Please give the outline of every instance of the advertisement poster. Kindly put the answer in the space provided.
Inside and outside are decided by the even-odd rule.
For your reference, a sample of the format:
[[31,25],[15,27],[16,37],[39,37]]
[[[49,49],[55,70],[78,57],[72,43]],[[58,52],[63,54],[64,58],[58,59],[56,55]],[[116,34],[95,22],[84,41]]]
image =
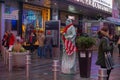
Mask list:
[[47,21],[45,24],[45,33],[46,37],[51,37],[53,41],[52,46],[55,47],[59,47],[60,43],[60,21],[59,20],[55,21],[57,20],[50,20],[52,21]]

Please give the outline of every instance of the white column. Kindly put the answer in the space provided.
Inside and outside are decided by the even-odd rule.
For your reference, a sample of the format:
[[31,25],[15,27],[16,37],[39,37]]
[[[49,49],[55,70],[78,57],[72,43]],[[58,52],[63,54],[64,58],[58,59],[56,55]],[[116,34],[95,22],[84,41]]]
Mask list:
[[5,22],[4,15],[5,9],[5,5],[6,4],[2,3],[1,8],[1,14],[2,12],[1,17],[1,34],[3,37],[5,30]]
[[[5,4],[3,3],[0,4],[1,8],[0,6],[1,9],[0,10],[1,14],[0,12],[0,44],[2,40],[2,38],[3,37],[5,30],[5,21],[4,16],[5,8]],[[0,45],[0,50],[1,48],[1,44]]]

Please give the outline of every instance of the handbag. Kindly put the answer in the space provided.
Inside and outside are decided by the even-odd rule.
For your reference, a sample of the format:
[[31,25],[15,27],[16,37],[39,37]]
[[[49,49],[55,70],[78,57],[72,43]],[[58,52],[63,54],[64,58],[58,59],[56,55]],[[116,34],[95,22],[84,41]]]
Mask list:
[[120,44],[120,38],[117,43],[118,44]]
[[113,69],[114,63],[110,52],[105,52],[105,61],[106,67],[109,71],[109,69]]

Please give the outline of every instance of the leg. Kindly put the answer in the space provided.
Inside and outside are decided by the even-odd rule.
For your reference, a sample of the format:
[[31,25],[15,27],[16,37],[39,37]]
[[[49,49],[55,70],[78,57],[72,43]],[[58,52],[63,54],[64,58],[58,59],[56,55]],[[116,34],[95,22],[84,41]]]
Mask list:
[[111,55],[112,57],[113,55],[113,49],[110,51]]
[[40,48],[39,52],[40,50],[39,55],[40,53],[40,59],[42,56],[42,47],[38,47]]
[[119,48],[119,58],[120,56],[120,46]]
[[43,57],[46,57],[45,50],[45,45],[44,47],[43,45],[42,50]]
[[[109,70],[107,70],[107,76],[108,74],[107,79],[108,80],[109,80],[110,72],[111,74],[111,69]],[[105,66],[101,66],[101,68],[107,68]]]
[[108,74],[107,80],[109,80],[110,75],[111,71],[112,70],[107,70],[107,76]]
[[34,45],[30,44],[30,49],[31,55],[33,52],[33,46]]
[[38,47],[37,52],[38,52],[38,56],[40,56],[40,47]]
[[50,44],[49,49],[50,58],[52,58],[52,46]]
[[120,44],[118,44],[119,56],[120,58]]
[[47,44],[45,47],[45,53],[47,58],[49,54],[49,52],[48,54],[49,50],[49,46]]
[[46,56],[47,58],[47,46],[45,44],[44,49],[44,53]]

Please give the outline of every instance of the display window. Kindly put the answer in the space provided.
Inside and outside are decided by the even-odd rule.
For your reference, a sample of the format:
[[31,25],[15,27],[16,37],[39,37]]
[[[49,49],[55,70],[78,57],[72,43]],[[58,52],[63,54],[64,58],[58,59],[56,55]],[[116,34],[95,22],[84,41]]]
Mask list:
[[24,37],[27,42],[32,31],[33,32],[36,34],[39,34],[37,33],[41,30],[45,30],[45,22],[50,20],[50,9],[42,7],[30,5],[28,4],[24,4],[23,7],[22,24],[22,33],[23,39]]
[[19,11],[17,7],[18,6],[10,6],[6,5],[5,8],[5,12],[4,16],[5,22],[5,30],[7,31],[12,30],[13,31],[17,31],[18,25],[18,11]]
[[23,12],[23,19],[22,17],[23,21],[22,19],[23,23],[23,24],[28,26],[33,25],[34,29],[35,28],[37,27],[42,28],[42,21],[43,23],[42,19],[42,15],[41,11],[37,11],[26,9],[24,9]]

